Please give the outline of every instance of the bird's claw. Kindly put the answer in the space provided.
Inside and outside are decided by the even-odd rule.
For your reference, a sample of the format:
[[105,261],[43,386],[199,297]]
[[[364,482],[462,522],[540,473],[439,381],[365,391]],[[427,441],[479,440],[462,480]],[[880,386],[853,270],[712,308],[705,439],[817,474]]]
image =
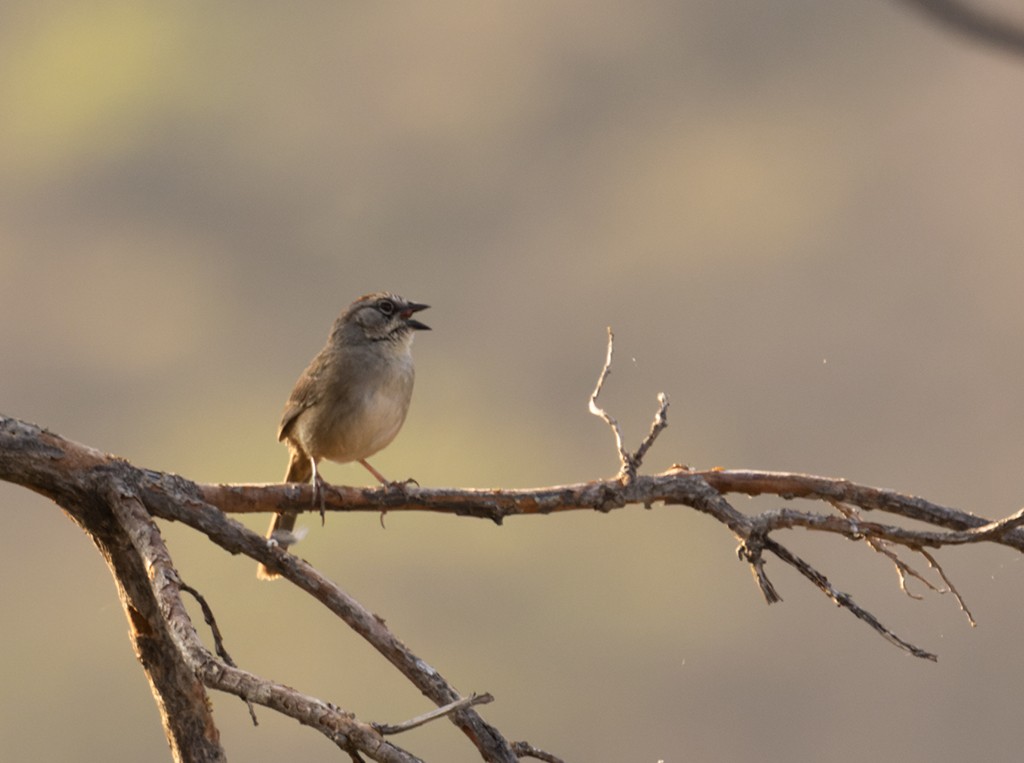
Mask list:
[[396,491],[406,493],[406,488],[410,485],[416,485],[416,487],[420,487],[420,483],[415,479],[411,477],[401,481],[390,481],[386,483],[385,487],[387,491]]
[[413,484],[419,487],[419,483],[415,479],[410,478],[400,481],[389,481],[383,484],[384,493],[383,500],[385,507],[402,505],[407,502],[410,496],[409,485]]

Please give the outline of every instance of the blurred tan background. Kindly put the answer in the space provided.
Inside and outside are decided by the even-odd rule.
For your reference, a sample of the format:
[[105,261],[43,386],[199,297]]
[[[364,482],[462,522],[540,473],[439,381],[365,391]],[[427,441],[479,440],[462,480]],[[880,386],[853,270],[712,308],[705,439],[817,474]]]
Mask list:
[[[602,399],[634,445],[647,429],[659,390],[671,396],[670,424],[645,464],[653,472],[673,464],[807,471],[895,488],[995,518],[1024,503],[1024,304],[1024,61],[957,38],[895,3],[651,1],[616,5],[575,2],[400,5],[228,3],[5,3],[0,13],[0,410],[144,465],[202,481],[276,481],[287,458],[274,433],[287,392],[344,305],[382,287],[433,305],[416,345],[418,384],[404,433],[373,462],[385,474],[431,486],[536,486],[612,475],[617,467],[610,433],[585,407],[605,352],[605,325],[617,330],[617,362]],[[576,761],[895,760],[911,762],[1016,759],[1024,672],[1024,560],[1004,549],[974,548],[939,553],[980,623],[972,631],[949,596],[912,601],[899,592],[891,566],[859,545],[800,534],[783,538],[903,636],[940,656],[937,666],[903,655],[779,564],[768,564],[785,603],[767,608],[723,527],[684,508],[486,522],[431,516],[330,516],[324,529],[314,519],[300,552],[345,586],[463,692],[491,691],[498,700],[482,712],[504,732]],[[0,663],[0,746],[4,760],[164,761],[167,747],[106,568],[88,540],[51,504],[22,489],[0,484],[6,531],[0,538],[4,656]],[[397,722],[429,708],[390,666],[289,586],[257,583],[251,560],[229,557],[181,526],[164,526],[182,575],[208,597],[239,665],[333,701],[367,720]],[[213,695],[224,744],[233,761],[339,760],[327,741],[265,710],[254,729],[240,700]],[[475,755],[451,724],[436,723],[395,740],[430,761],[472,761]],[[326,465],[328,480],[366,484],[360,467]],[[738,501],[752,511],[780,503]]]

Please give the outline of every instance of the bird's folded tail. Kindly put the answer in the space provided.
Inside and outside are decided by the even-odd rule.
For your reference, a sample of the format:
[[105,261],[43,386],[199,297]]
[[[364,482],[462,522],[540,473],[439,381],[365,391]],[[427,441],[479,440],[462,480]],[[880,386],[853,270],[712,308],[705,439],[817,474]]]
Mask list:
[[[295,540],[293,532],[298,515],[294,512],[282,512],[275,515],[268,530],[267,538],[276,540],[280,546],[287,548]],[[271,571],[261,563],[257,569],[257,578],[263,580],[273,580],[280,577],[279,573]]]
[[312,462],[307,455],[298,451],[292,450],[289,463],[284,478],[284,482],[289,483],[305,483],[310,482],[313,476],[313,471]]
[[[297,516],[296,512],[281,512],[274,515],[269,527],[266,538],[275,540],[285,548],[297,540],[294,533]],[[309,482],[313,476],[311,460],[304,454],[293,451],[284,480],[287,483],[297,483]],[[257,577],[262,580],[272,580],[278,578],[279,574],[270,570],[261,563],[257,569]]]

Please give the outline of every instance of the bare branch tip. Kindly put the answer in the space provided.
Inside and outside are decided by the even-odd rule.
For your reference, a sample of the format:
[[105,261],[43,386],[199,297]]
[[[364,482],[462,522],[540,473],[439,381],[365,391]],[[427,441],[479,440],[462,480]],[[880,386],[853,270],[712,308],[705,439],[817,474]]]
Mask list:
[[953,595],[972,628],[977,627],[977,623],[972,613],[957,589],[933,555],[924,549],[917,549],[944,582],[947,591]]
[[616,443],[616,447],[620,462],[620,475],[635,474],[635,469],[632,464],[631,457],[624,448],[621,430],[616,420],[597,404],[597,399],[610,372],[613,356],[614,335],[610,325],[607,329],[608,335],[608,344],[606,358],[595,387],[590,396],[588,406],[590,413],[602,419],[612,430]]

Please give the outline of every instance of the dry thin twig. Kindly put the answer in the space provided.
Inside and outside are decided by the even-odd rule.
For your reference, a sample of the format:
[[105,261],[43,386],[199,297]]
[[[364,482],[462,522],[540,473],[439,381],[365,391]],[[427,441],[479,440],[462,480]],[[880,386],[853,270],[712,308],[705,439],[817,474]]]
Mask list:
[[[205,623],[211,628],[211,633],[214,639],[216,654],[228,665],[237,669],[237,665],[225,648],[222,634],[217,624],[211,607],[199,591],[187,584],[179,578],[178,585],[181,591],[189,593],[198,603],[203,614]],[[254,727],[259,725],[253,704],[248,698],[242,698],[246,704]]]
[[[901,590],[909,597],[916,600],[923,600],[923,596],[916,594],[908,588],[907,581],[908,577],[917,580],[931,591],[938,593],[944,593],[945,589],[939,588],[908,564],[894,551],[886,541],[870,536],[865,536],[861,539],[874,551],[888,558],[894,566],[897,573]],[[842,514],[856,524],[862,521],[859,511],[854,507],[845,505],[840,502],[830,501],[833,506]]]
[[544,761],[544,763],[566,763],[563,759],[535,747],[527,742],[520,741],[513,743],[512,748],[519,758],[532,758]]
[[657,396],[659,407],[652,422],[651,428],[632,457],[632,461],[637,469],[642,463],[643,459],[648,451],[653,445],[659,434],[668,426],[667,415],[667,411],[669,404],[667,395],[661,391]]
[[630,455],[624,447],[621,429],[617,421],[602,408],[597,405],[597,399],[600,394],[606,380],[610,373],[613,356],[614,336],[610,325],[607,329],[608,341],[605,361],[594,389],[590,396],[588,405],[590,413],[602,419],[611,428],[620,462],[620,478],[629,475],[632,468],[635,477],[635,468],[631,463]]
[[924,549],[918,548],[918,552],[926,558],[932,568],[935,569],[944,582],[947,590],[954,596],[960,608],[968,620],[972,627],[976,627],[977,624],[973,615],[955,586],[948,577],[943,569],[931,553]]
[[383,735],[392,735],[416,728],[436,719],[441,718],[458,710],[481,704],[486,704],[495,700],[490,693],[478,694],[474,693],[468,697],[462,698],[449,704],[435,709],[398,724],[373,724]]
[[[977,623],[959,592],[933,554],[917,545],[905,544],[910,550],[923,556],[943,582],[944,586],[937,586],[903,560],[899,555],[890,548],[891,542],[872,536],[864,536],[864,540],[873,550],[884,555],[891,560],[897,571],[901,590],[913,599],[922,600],[923,596],[913,593],[907,586],[907,576],[917,580],[931,591],[940,594],[951,593],[971,626],[976,627]],[[996,534],[1018,527],[1024,518],[1024,509],[1004,519],[963,534],[965,541],[969,538],[971,542],[977,542],[979,537],[991,537]],[[834,501],[829,501],[842,513],[855,522],[860,522],[860,516],[856,509]]]

